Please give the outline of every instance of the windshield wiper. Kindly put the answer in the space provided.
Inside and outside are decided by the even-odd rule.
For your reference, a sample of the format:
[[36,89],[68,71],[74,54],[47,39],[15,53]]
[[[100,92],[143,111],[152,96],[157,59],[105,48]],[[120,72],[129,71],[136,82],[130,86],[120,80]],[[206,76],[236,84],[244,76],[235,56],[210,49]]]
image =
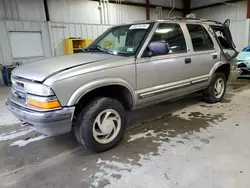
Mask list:
[[107,49],[101,47],[101,46],[98,45],[92,48],[88,48],[84,50],[86,51],[99,50],[99,51],[113,55],[115,54],[111,51]]

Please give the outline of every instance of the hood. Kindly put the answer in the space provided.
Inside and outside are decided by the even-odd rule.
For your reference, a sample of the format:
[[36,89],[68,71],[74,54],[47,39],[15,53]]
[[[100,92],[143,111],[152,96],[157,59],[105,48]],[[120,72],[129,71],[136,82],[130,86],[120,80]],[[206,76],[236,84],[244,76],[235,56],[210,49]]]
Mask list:
[[249,61],[250,63],[250,52],[240,52],[238,56],[237,55],[237,60],[240,61]]
[[27,79],[42,82],[49,77],[55,74],[64,70],[67,70],[71,68],[87,64],[101,61],[110,59],[115,57],[111,55],[100,53],[78,53],[78,54],[48,58],[23,65],[15,69],[12,73],[13,76],[21,77]]

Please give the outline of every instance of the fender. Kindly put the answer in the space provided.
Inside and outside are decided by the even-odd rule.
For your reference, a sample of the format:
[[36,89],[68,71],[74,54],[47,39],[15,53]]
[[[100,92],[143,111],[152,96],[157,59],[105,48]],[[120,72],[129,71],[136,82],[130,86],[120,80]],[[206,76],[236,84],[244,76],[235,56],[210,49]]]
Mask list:
[[223,65],[229,64],[230,66],[230,64],[223,60],[219,60],[221,61],[216,62],[212,68],[209,74],[209,83],[210,83],[214,74],[219,67]]
[[67,106],[72,106],[76,104],[84,95],[93,90],[104,86],[114,85],[118,85],[126,87],[130,92],[132,97],[133,101],[132,109],[134,109],[137,103],[137,99],[135,94],[133,86],[128,82],[120,78],[106,78],[104,79],[100,79],[94,80],[83,85],[76,90],[70,98],[67,104]]

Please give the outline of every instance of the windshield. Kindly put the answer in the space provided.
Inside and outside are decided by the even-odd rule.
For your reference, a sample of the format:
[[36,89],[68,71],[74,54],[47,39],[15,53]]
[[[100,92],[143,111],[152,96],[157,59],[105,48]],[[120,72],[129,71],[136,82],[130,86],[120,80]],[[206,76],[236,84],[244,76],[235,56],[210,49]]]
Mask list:
[[150,29],[152,25],[152,23],[148,23],[144,24],[136,24],[126,25],[114,27],[105,32],[105,33],[96,39],[86,50],[89,51],[99,51],[115,55],[125,55],[129,56],[134,55],[139,48]]

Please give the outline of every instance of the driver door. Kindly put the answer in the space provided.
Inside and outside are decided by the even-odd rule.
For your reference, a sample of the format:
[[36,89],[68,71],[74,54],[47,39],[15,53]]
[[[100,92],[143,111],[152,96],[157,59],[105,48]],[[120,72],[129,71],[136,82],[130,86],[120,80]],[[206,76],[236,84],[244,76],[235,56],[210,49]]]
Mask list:
[[139,57],[136,62],[137,70],[137,83],[138,105],[143,107],[145,103],[146,104],[154,103],[162,101],[183,95],[187,93],[188,89],[187,89],[190,84],[190,80],[192,76],[190,64],[191,57],[188,52],[187,43],[185,39],[181,24],[171,23],[160,23],[153,34],[150,42],[160,41],[164,40],[169,47],[169,51],[167,54],[159,55],[155,55],[149,56],[147,48],[140,59]]

